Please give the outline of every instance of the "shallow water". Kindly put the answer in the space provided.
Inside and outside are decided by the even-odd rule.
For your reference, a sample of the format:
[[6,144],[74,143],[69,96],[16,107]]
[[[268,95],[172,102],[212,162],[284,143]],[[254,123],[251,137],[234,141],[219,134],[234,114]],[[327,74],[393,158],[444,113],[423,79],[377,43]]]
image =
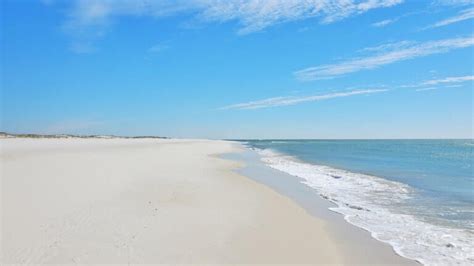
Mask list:
[[259,140],[257,141],[246,141],[247,145],[258,149],[264,162],[274,168],[301,178],[305,184],[315,189],[325,198],[337,204],[333,210],[342,213],[348,221],[371,232],[375,238],[391,244],[399,254],[430,265],[469,264],[474,263],[473,236],[474,220],[473,173],[472,169],[474,141],[470,140]]

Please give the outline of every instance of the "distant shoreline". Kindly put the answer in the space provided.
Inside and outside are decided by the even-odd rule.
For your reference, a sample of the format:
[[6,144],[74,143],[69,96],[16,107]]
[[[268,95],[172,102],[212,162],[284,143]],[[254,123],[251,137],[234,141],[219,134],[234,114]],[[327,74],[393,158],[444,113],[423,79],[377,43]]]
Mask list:
[[90,134],[92,135],[69,134],[45,134],[23,133],[14,133],[0,132],[0,138],[44,138],[48,139],[65,138],[71,138],[94,139],[169,139],[168,137],[156,136],[128,136],[106,135],[98,135]]
[[[116,135],[85,134],[50,134],[28,133],[12,133],[4,132],[0,131],[0,139],[5,138],[46,138],[50,139],[59,138],[71,138],[94,139],[179,139],[181,138],[169,137],[165,136],[147,135],[126,136]],[[309,140],[322,141],[329,141],[333,140],[342,141],[351,141],[356,140],[365,141],[375,141],[398,140],[404,140],[408,141],[413,140],[473,140],[474,138],[375,138],[371,139],[361,138],[343,138],[339,139],[329,138],[260,138],[251,138],[253,139],[245,138],[240,139],[238,138],[224,138],[220,140],[229,141],[236,141],[240,142],[260,140],[273,141],[305,141]]]

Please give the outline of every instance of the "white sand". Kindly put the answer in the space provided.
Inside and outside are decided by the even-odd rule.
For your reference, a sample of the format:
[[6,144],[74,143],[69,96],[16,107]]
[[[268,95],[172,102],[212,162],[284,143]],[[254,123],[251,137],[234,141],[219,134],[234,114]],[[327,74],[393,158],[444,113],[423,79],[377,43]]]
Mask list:
[[2,240],[2,263],[58,263],[62,264],[103,263],[123,264],[154,263],[289,263],[342,263],[342,257],[333,238],[329,234],[324,221],[311,216],[289,199],[278,194],[265,186],[232,172],[231,169],[238,167],[236,163],[217,158],[214,154],[228,152],[236,148],[230,142],[209,141],[138,139],[1,139],[1,155]]

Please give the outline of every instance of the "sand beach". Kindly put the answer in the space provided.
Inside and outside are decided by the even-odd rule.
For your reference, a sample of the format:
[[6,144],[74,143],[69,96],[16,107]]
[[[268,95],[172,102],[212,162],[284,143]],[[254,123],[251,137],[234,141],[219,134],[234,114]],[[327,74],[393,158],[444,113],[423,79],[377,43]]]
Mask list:
[[367,262],[393,264],[409,264],[413,262],[398,256],[387,246],[380,245],[382,252],[360,255],[353,254],[350,247],[355,241],[343,241],[330,225],[331,220],[310,213],[289,197],[279,193],[274,189],[238,173],[243,166],[242,162],[222,158],[222,154],[243,152],[244,147],[234,142],[209,140],[60,138],[43,139],[21,138],[2,138],[1,142],[2,239],[1,260],[3,264],[246,264],[348,264]]

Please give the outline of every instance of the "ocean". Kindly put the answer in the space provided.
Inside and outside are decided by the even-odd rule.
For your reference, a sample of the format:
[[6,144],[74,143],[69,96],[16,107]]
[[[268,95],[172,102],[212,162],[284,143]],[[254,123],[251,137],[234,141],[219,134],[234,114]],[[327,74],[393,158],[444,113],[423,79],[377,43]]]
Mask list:
[[395,251],[399,254],[427,265],[474,265],[474,195],[473,154],[474,140],[245,140],[246,145],[258,151],[262,161],[271,167],[302,179],[304,184],[314,189],[323,197],[337,205],[330,210],[343,214],[347,221],[370,232],[374,238],[392,245]]

